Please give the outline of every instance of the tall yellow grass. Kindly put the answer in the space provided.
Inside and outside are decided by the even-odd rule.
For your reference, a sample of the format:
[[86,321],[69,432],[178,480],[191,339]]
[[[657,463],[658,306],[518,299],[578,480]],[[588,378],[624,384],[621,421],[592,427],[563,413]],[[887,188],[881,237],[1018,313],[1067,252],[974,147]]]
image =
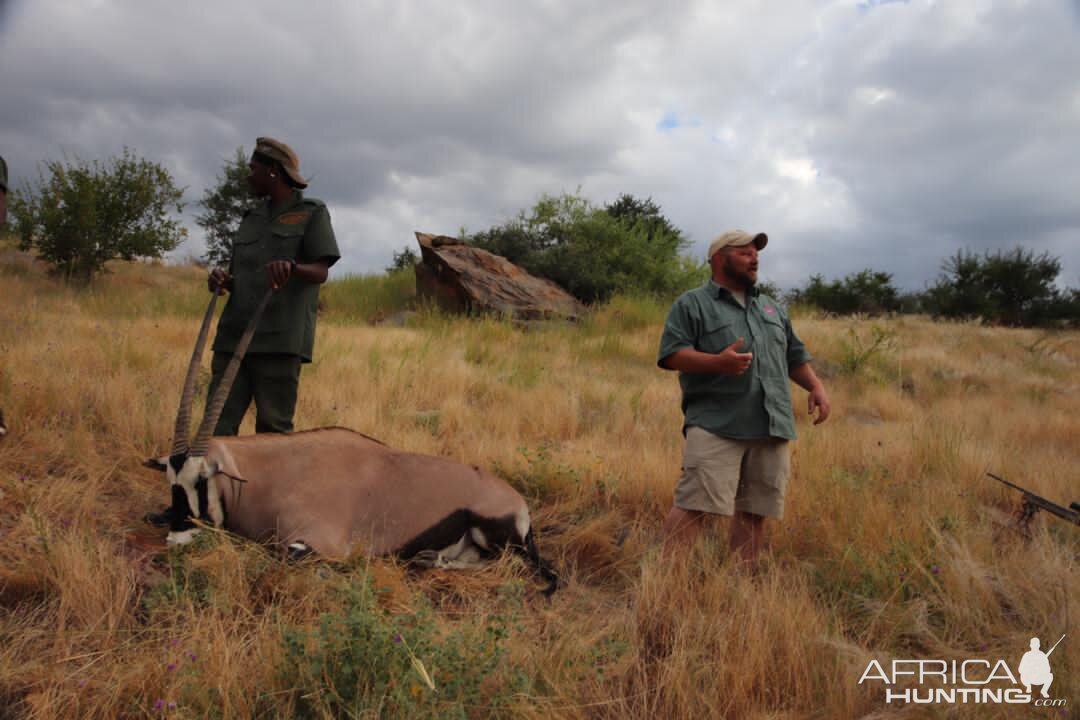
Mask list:
[[[431,694],[432,714],[529,717],[798,718],[915,717],[858,680],[869,659],[1003,657],[1014,667],[1034,635],[1048,642],[1070,632],[1054,656],[1054,696],[1080,706],[1079,529],[1040,516],[1028,541],[1006,524],[1019,499],[984,476],[992,470],[1063,504],[1080,498],[1080,335],[1071,332],[1039,344],[1040,332],[903,319],[859,320],[797,316],[796,325],[827,379],[835,416],[818,428],[805,422],[805,393],[795,390],[799,424],[787,518],[772,525],[767,569],[753,578],[731,571],[723,524],[683,562],[665,563],[658,556],[659,528],[679,472],[681,418],[676,378],[654,367],[664,305],[621,298],[579,325],[522,329],[494,319],[466,320],[422,312],[407,328],[369,327],[355,309],[383,305],[349,301],[341,286],[327,292],[314,363],[303,369],[297,428],[345,425],[410,451],[441,454],[494,468],[530,496],[541,549],[567,582],[550,602],[540,597],[527,569],[509,557],[476,574],[411,573],[386,560],[288,565],[261,547],[221,536],[170,556],[138,518],[168,499],[161,477],[140,466],[141,459],[167,450],[182,377],[206,294],[202,273],[193,268],[121,264],[87,291],[65,290],[32,267],[0,264],[0,401],[11,432],[0,445],[0,718],[289,717],[302,703],[284,667],[286,631],[317,628],[322,615],[341,611],[340,588],[373,577],[388,618],[404,618],[430,607],[437,632],[465,632],[497,618],[508,623],[506,665],[527,678],[527,688],[501,704]],[[844,372],[853,345],[875,325],[893,338],[890,346]],[[934,710],[941,717],[1017,717],[1014,708],[978,706]]]

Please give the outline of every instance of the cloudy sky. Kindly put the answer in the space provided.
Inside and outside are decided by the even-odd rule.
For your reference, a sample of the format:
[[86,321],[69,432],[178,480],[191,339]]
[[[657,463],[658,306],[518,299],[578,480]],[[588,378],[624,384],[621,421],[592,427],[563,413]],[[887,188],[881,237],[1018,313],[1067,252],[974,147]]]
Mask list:
[[[93,160],[118,154],[125,145],[169,168],[193,206],[237,146],[250,150],[257,135],[272,135],[293,144],[312,183],[308,193],[328,202],[343,255],[335,274],[381,271],[418,230],[451,234],[500,224],[543,194],[577,190],[599,204],[626,192],[655,199],[701,255],[713,235],[732,227],[767,231],[772,240],[763,258],[763,275],[785,287],[800,285],[814,272],[833,278],[865,268],[890,271],[902,287],[918,289],[937,275],[943,258],[957,251],[1027,247],[1062,259],[1061,284],[1080,287],[1080,0],[634,1],[319,1],[0,0],[0,152],[10,165],[13,185],[36,176],[38,163],[67,154]],[[203,240],[194,224],[180,255],[201,254]]]

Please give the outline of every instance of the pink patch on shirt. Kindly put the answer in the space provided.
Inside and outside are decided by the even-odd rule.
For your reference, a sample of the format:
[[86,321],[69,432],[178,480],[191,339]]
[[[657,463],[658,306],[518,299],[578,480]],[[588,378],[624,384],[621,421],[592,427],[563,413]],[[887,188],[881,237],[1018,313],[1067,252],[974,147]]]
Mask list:
[[773,314],[777,311],[776,310],[773,306],[767,306],[763,308],[765,313]]

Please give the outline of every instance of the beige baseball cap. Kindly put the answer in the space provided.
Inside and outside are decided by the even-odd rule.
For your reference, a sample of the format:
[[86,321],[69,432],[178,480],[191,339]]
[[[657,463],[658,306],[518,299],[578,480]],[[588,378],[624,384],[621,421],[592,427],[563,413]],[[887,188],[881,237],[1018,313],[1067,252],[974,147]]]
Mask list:
[[746,245],[753,242],[759,251],[765,247],[768,241],[768,236],[764,233],[749,233],[743,230],[732,230],[724,233],[715,238],[710,245],[707,254],[707,260],[711,260],[712,256],[718,251],[729,246],[737,247]]

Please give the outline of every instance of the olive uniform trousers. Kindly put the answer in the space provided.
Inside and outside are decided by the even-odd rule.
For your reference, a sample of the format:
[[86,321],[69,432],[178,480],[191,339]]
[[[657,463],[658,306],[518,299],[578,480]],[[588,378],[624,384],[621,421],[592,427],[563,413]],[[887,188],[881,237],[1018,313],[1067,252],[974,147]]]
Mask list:
[[[301,363],[301,356],[288,354],[255,353],[246,355],[242,361],[232,387],[214,431],[215,436],[237,435],[242,421],[252,401],[256,407],[256,433],[270,432],[285,433],[292,431]],[[212,375],[207,398],[212,398],[232,357],[232,353],[214,352],[212,360]]]

